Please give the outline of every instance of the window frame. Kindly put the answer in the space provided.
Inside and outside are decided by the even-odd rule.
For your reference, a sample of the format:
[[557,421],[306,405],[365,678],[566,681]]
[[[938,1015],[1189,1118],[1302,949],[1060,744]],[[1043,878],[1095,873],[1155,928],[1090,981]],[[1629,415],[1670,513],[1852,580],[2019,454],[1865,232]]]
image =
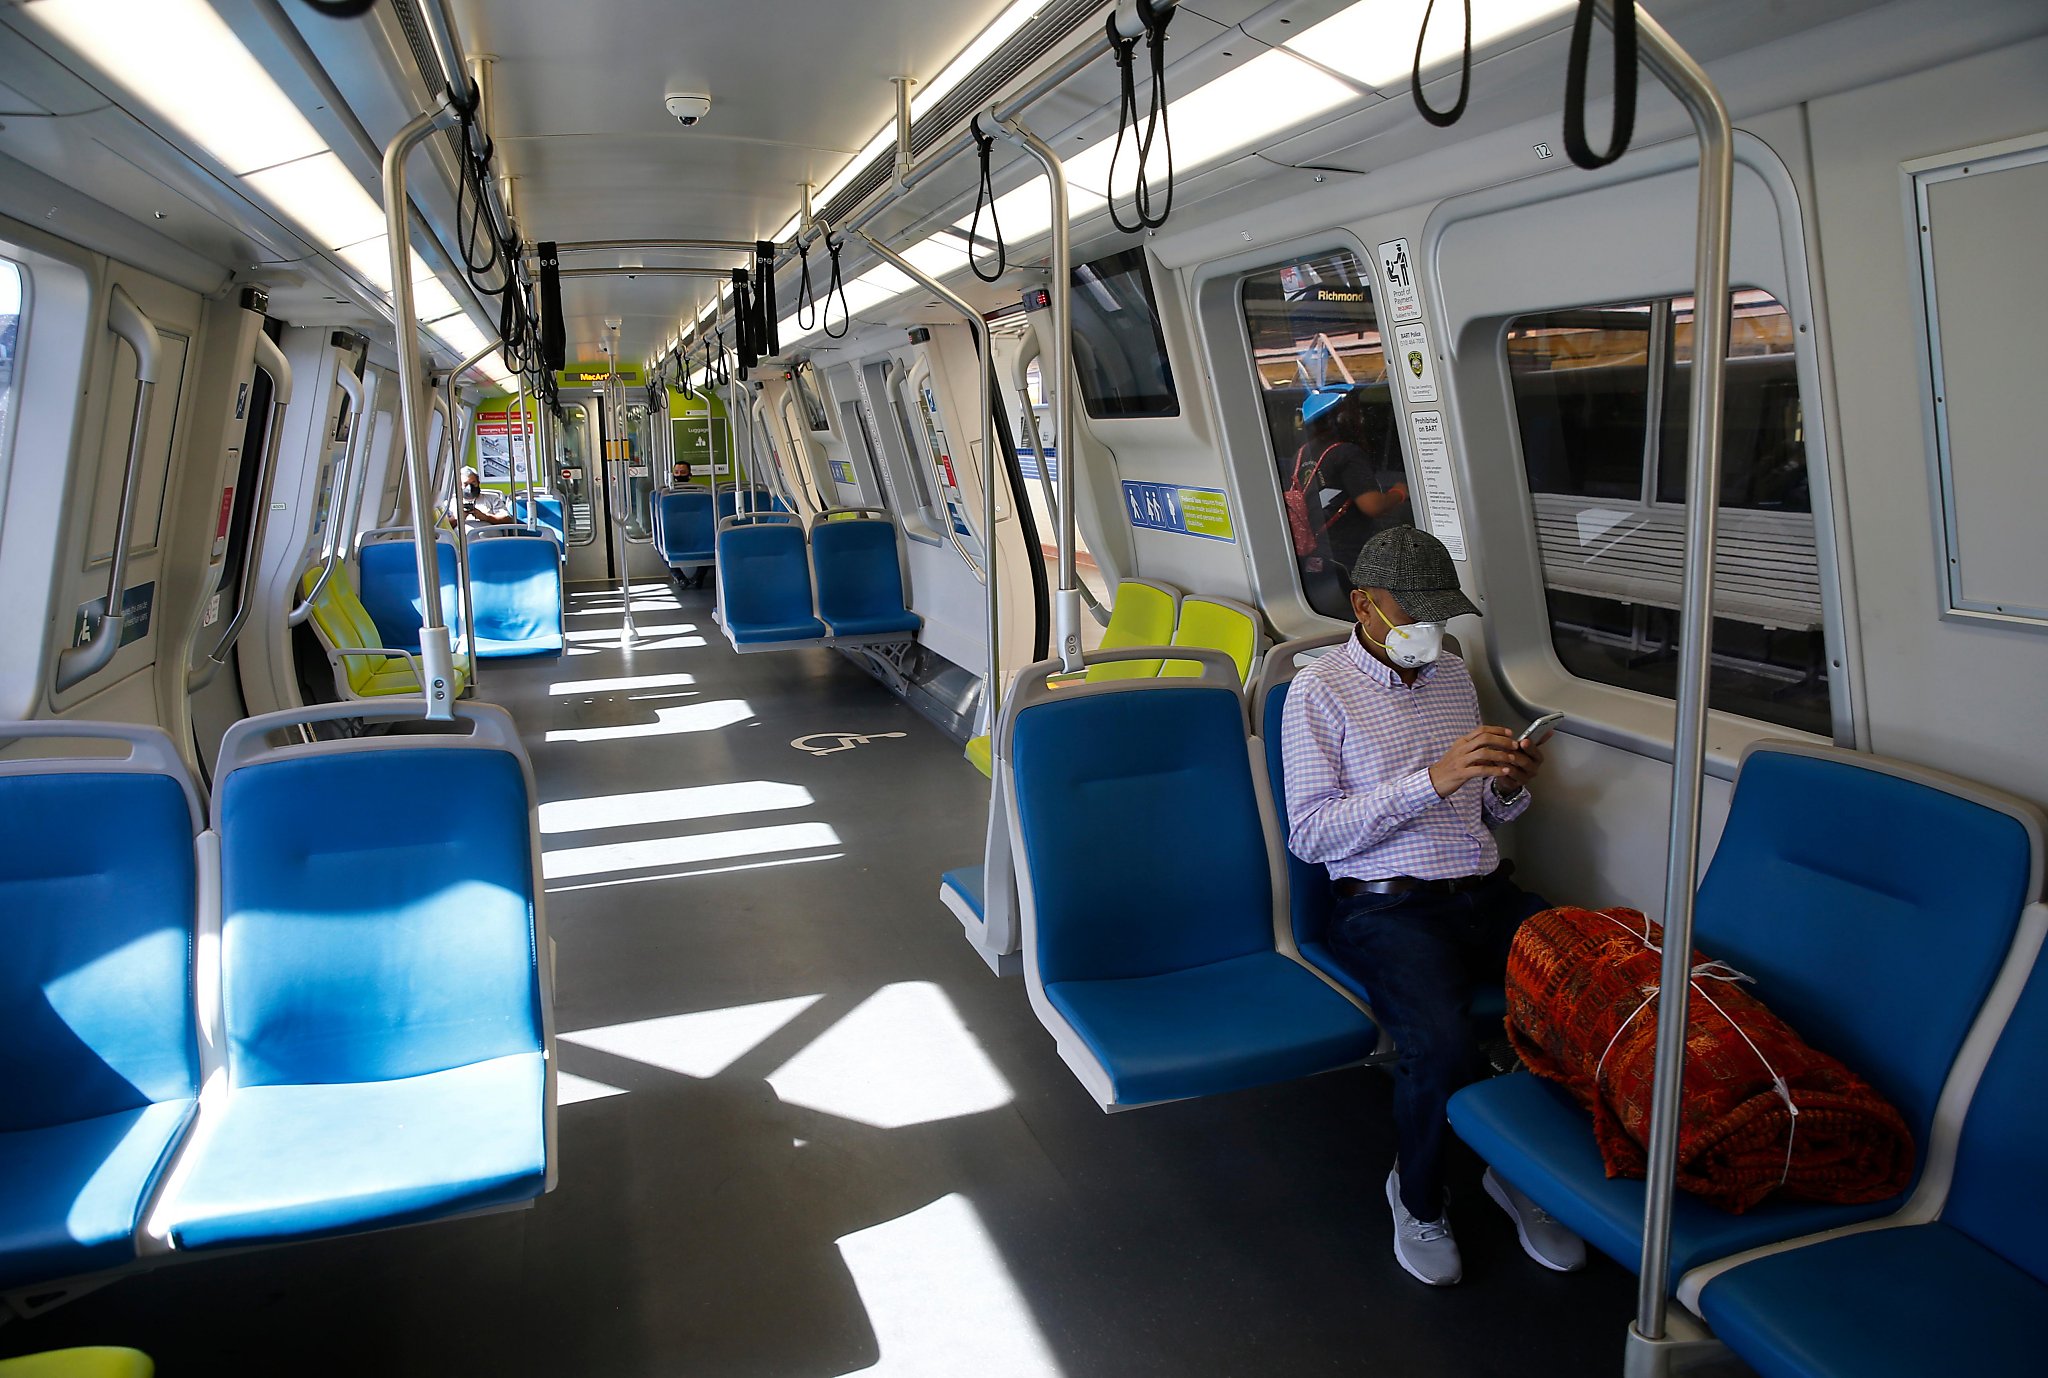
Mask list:
[[[1567,711],[1566,733],[1657,761],[1671,760],[1674,711],[1672,700],[1574,677],[1556,660],[1546,615],[1530,612],[1525,590],[1543,587],[1530,492],[1502,358],[1508,319],[1572,306],[1568,299],[1617,301],[1692,294],[1691,254],[1668,256],[1679,224],[1692,225],[1697,149],[1682,142],[1650,149],[1632,172],[1566,180],[1552,173],[1438,201],[1418,228],[1412,216],[1388,229],[1411,237],[1427,288],[1426,319],[1448,365],[1440,369],[1452,446],[1452,466],[1488,623],[1486,671],[1511,712]],[[1835,437],[1840,422],[1825,367],[1827,319],[1808,265],[1808,232],[1793,175],[1775,152],[1753,134],[1737,131],[1732,280],[1769,292],[1793,317],[1795,372],[1805,408],[1805,430],[1835,743],[1867,748],[1867,719],[1853,576],[1847,565],[1847,517]],[[1508,219],[1518,232],[1554,233],[1592,217],[1634,227],[1627,241],[1592,234],[1571,242],[1553,274],[1516,277],[1507,261],[1465,278],[1466,264],[1487,264]],[[1732,780],[1744,749],[1762,738],[1829,739],[1715,709],[1708,716],[1707,771]],[[1443,262],[1446,238],[1471,228],[1477,233],[1450,263]],[[1491,467],[1504,450],[1515,477]],[[1474,451],[1487,452],[1486,465],[1475,468]]]

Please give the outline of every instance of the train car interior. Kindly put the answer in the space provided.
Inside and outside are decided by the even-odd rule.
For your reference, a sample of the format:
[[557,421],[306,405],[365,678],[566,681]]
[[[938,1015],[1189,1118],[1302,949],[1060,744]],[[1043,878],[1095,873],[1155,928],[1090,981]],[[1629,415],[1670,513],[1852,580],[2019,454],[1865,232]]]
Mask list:
[[2034,0],[342,0],[6,0],[0,47],[0,1378],[238,1374],[1029,1378],[1348,1374],[1794,1378],[2048,1371],[2048,894],[2048,456],[2048,6]]

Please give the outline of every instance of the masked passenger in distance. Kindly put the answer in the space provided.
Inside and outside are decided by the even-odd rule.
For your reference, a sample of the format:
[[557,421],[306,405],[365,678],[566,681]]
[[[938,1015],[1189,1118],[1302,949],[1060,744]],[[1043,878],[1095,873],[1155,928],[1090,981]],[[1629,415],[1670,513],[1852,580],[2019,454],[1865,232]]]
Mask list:
[[458,515],[472,524],[500,525],[514,522],[504,495],[494,490],[483,490],[478,472],[473,466],[464,466],[461,472],[461,490],[456,503],[457,510],[450,517]]
[[[1376,1019],[1396,1043],[1394,1113],[1398,1158],[1386,1182],[1397,1260],[1408,1273],[1435,1286],[1459,1282],[1463,1267],[1448,1218],[1444,1166],[1449,1096],[1484,1073],[1484,1062],[1468,1008],[1477,986],[1502,987],[1511,940],[1520,921],[1548,905],[1513,884],[1492,830],[1527,811],[1543,753],[1505,728],[1481,725],[1474,684],[1462,659],[1441,647],[1449,619],[1479,612],[1462,592],[1450,554],[1434,536],[1404,525],[1370,540],[1352,569],[1353,636],[1299,672],[1287,701],[1282,729],[1290,851],[1329,872],[1333,904],[1326,941],[1333,956],[1367,990]],[[1584,1265],[1584,1244],[1488,1168],[1484,1190],[1512,1215],[1526,1252],[1546,1267],[1568,1272]]]
[[[1366,542],[1377,532],[1407,521],[1409,499],[1398,450],[1390,448],[1391,431],[1378,437],[1368,436],[1368,418],[1361,394],[1348,386],[1312,390],[1302,404],[1303,441],[1284,477],[1296,555],[1310,573],[1328,566],[1337,571],[1350,570]],[[1381,407],[1382,420],[1391,424],[1391,408]]]

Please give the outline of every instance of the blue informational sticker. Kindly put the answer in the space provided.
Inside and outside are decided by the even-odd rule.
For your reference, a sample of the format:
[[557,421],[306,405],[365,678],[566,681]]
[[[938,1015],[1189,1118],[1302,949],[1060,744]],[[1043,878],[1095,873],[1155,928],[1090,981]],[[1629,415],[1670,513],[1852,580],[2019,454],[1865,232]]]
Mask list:
[[1122,485],[1127,516],[1134,528],[1161,531],[1235,544],[1234,528],[1225,493],[1218,489],[1146,482],[1124,481]]
[[[143,638],[148,634],[152,617],[155,586],[153,581],[123,589],[118,646],[125,646]],[[83,646],[90,641],[94,623],[107,605],[103,596],[77,608],[72,646]]]

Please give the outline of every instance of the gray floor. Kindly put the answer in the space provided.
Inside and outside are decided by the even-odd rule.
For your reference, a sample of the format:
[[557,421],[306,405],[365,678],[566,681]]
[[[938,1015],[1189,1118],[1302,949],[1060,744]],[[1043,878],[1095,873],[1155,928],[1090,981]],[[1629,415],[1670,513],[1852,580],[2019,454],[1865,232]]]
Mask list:
[[[515,712],[532,753],[544,806],[549,835],[549,918],[560,949],[557,1015],[565,1074],[560,1188],[528,1211],[183,1264],[127,1279],[32,1322],[0,1326],[0,1355],[84,1343],[129,1343],[155,1354],[161,1374],[676,1375],[758,1378],[1387,1374],[1579,1375],[1617,1372],[1633,1279],[1602,1259],[1578,1276],[1549,1275],[1524,1258],[1465,1157],[1455,1171],[1453,1217],[1466,1250],[1466,1284],[1438,1293],[1405,1277],[1390,1258],[1382,1184],[1392,1154],[1385,1076],[1361,1070],[1205,1101],[1105,1117],[1065,1070],[1015,982],[995,979],[934,897],[940,871],[978,857],[987,785],[950,742],[835,652],[732,655],[710,621],[709,594],[646,589],[639,648],[617,649],[617,593],[591,590],[572,599],[573,652],[556,662],[489,668],[485,695]],[[813,733],[869,735],[870,743],[818,756],[790,744]],[[738,787],[652,801],[617,796],[711,786]],[[609,690],[566,685],[652,675],[662,681]]]

